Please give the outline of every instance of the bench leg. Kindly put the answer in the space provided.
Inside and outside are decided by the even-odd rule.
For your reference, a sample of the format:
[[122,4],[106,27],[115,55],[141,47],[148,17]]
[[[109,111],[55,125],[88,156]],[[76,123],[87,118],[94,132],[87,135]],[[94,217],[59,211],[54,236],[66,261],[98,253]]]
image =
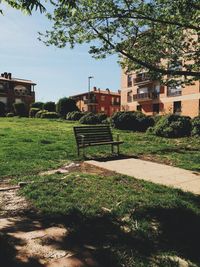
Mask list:
[[114,147],[115,146],[111,145],[111,151],[113,155],[114,153]]
[[119,143],[117,146],[117,151],[118,157],[120,153],[119,148]]
[[85,158],[85,147],[83,145],[83,158]]
[[80,150],[81,149],[77,148],[78,158],[80,155]]

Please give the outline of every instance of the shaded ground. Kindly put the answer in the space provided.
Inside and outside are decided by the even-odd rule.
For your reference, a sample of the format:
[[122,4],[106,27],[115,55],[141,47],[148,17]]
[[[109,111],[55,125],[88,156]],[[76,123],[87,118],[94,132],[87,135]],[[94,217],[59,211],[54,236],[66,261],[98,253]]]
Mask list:
[[[2,180],[0,186],[1,190],[0,193],[0,258],[1,266],[10,267],[20,267],[27,266],[34,267],[45,266],[52,267],[57,266],[82,267],[86,266],[90,267],[100,266],[96,261],[93,252],[97,250],[95,247],[83,244],[79,247],[72,245],[67,246],[66,244],[71,242],[67,240],[71,230],[67,225],[72,223],[66,222],[59,222],[52,218],[43,218],[22,195],[19,195],[19,189],[10,190],[12,187],[9,180]],[[66,173],[76,171],[85,172],[95,174],[100,174],[104,176],[110,175],[110,172],[84,164],[66,164],[65,166],[53,171],[42,173],[46,175],[54,173]]]

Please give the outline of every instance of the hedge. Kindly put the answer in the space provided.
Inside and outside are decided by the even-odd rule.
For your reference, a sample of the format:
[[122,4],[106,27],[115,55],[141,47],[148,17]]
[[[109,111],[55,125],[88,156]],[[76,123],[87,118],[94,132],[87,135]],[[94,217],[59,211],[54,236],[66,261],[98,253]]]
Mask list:
[[192,128],[191,135],[194,136],[200,136],[200,116],[193,118],[191,122],[192,126]]
[[128,112],[124,112],[120,111],[121,112],[116,112],[111,118],[111,122],[114,128],[125,130],[139,131],[142,132],[146,131],[148,128],[154,125],[154,119],[151,117],[149,117],[140,112],[136,112],[132,111]]
[[164,116],[157,122],[153,128],[149,129],[149,132],[158,136],[169,138],[175,138],[187,136],[190,136],[191,132],[191,128],[192,126],[190,117],[185,116],[181,116],[173,114],[172,115],[168,115]]

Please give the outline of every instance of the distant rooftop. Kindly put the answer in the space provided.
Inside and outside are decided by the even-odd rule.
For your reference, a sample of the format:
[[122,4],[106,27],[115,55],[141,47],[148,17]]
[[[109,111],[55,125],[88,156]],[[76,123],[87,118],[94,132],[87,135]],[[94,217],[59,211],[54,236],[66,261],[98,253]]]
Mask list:
[[1,74],[0,79],[1,80],[15,82],[17,82],[29,84],[35,85],[37,84],[33,82],[33,81],[25,79],[23,79],[12,77],[12,74],[10,73],[5,72]]
[[[111,90],[107,88],[108,89],[103,90],[99,88],[95,87],[93,87],[93,88],[90,92],[90,93],[99,94],[106,94],[111,95],[120,96],[120,90],[118,90],[118,92],[111,91]],[[76,97],[81,96],[87,94],[88,94],[88,90],[87,92],[71,96],[72,97]]]

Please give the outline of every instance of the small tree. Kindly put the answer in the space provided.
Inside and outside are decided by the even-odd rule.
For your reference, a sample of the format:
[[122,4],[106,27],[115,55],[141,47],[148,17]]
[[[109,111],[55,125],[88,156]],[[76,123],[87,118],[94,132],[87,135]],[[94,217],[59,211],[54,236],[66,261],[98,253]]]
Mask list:
[[56,110],[56,106],[55,102],[49,101],[51,102],[48,102],[44,103],[43,108],[44,109],[50,112],[55,112]]
[[5,116],[5,104],[2,102],[0,102],[0,117]]
[[44,103],[42,102],[36,102],[31,104],[31,108],[36,108],[43,109],[43,107]]
[[61,117],[65,118],[67,113],[70,112],[74,111],[78,111],[79,110],[77,106],[76,105],[76,101],[74,99],[65,97],[66,98],[61,98],[58,102],[56,106],[57,113],[59,113]]
[[13,105],[15,114],[18,116],[22,117],[26,117],[28,114],[27,108],[25,104],[26,103],[21,102],[23,103],[14,103]]

